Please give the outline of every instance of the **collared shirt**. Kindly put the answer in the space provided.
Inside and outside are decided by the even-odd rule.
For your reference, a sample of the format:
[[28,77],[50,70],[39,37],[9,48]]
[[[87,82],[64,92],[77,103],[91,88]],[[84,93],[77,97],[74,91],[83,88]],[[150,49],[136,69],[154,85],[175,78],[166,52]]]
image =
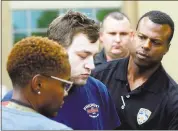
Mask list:
[[92,72],[92,76],[102,81],[109,89],[111,96],[115,103],[117,111],[119,115],[121,121],[121,125],[119,129],[178,129],[178,86],[174,80],[167,74],[161,65],[154,74],[143,84],[139,87],[132,91],[130,89],[127,78],[127,71],[129,58],[124,58],[126,59],[122,59],[109,62],[107,64],[103,64],[98,67]]
[[[78,87],[73,87],[70,91],[68,95],[64,100],[64,103],[62,107],[59,111],[57,116],[54,118],[50,118],[60,123],[62,123],[70,127],[75,130],[109,130],[116,129],[119,125],[120,127],[120,120],[116,111],[116,109],[106,86],[101,82],[92,77],[89,77],[86,84],[84,86]],[[4,97],[3,101],[11,100],[12,96],[12,91],[11,91]]]
[[95,67],[102,64],[107,62],[104,50],[103,48],[100,53],[99,51],[99,53],[95,55],[94,60]]
[[74,129],[75,130],[109,130],[116,129],[119,125],[120,127],[120,121],[118,116],[116,110],[115,106],[107,89],[105,85],[99,81],[92,77],[89,77],[86,84],[84,86],[78,87],[73,87],[70,91],[68,96],[64,99],[64,103],[63,107],[59,110],[57,117],[56,117],[52,119],[56,121],[64,124]]

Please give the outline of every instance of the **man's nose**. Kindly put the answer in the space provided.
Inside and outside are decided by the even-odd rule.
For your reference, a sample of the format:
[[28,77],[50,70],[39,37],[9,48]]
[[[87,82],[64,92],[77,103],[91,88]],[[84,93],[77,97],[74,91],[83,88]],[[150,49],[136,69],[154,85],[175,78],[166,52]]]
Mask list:
[[120,34],[118,34],[115,36],[115,40],[117,43],[121,41],[121,37]]
[[85,64],[85,68],[90,69],[91,70],[95,68],[93,57],[92,55],[90,58],[88,58]]
[[146,50],[150,50],[152,45],[150,39],[148,39],[142,44],[142,48],[144,48]]

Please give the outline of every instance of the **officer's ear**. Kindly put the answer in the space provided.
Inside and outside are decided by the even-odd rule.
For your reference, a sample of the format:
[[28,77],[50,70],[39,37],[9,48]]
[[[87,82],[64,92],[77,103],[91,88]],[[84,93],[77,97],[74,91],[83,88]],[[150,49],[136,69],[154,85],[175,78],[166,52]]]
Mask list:
[[171,43],[168,43],[167,46],[167,48],[164,54],[165,55],[169,50]]

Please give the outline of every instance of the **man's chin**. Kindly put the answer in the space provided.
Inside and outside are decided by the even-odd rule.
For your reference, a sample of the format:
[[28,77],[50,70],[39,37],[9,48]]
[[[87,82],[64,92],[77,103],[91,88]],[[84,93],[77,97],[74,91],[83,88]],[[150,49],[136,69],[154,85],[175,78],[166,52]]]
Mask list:
[[110,56],[113,58],[119,58],[121,54],[121,52],[111,52]]
[[110,52],[114,55],[117,55],[123,52],[120,50],[113,50]]
[[77,79],[79,80],[75,80],[74,83],[75,85],[82,86],[86,84],[87,83],[87,79]]

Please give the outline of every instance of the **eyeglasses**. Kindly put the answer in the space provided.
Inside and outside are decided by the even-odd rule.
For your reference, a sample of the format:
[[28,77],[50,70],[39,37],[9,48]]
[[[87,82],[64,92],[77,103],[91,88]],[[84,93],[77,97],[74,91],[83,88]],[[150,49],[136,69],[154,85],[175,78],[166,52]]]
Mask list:
[[60,81],[64,83],[64,90],[68,92],[69,92],[69,91],[71,88],[73,84],[73,82],[62,79],[54,76],[49,76],[52,78],[56,80]]
[[73,84],[73,82],[59,78],[54,76],[50,76],[39,74],[38,74],[34,76],[34,78],[40,75],[42,76],[49,77],[53,79],[57,80],[63,83],[64,85],[64,90],[68,92],[69,92],[69,91],[71,88]]

